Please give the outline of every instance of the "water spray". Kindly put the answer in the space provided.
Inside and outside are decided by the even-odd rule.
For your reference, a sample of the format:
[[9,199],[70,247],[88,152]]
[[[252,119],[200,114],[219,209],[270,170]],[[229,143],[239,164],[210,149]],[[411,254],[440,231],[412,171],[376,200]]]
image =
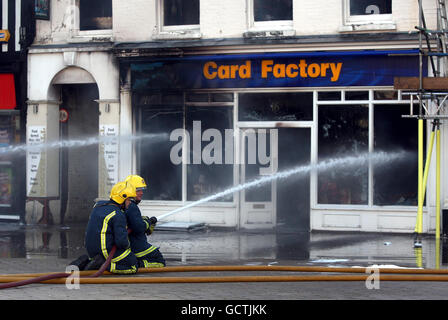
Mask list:
[[182,207],[156,217],[159,221],[173,215],[190,208],[228,195],[242,190],[260,186],[278,179],[284,179],[294,175],[303,175],[311,171],[316,170],[323,172],[341,167],[343,166],[348,168],[361,165],[367,162],[373,164],[394,161],[404,158],[407,153],[408,152],[403,151],[399,152],[391,153],[382,152],[366,153],[355,156],[351,156],[339,158],[328,159],[315,164],[297,166],[291,169],[279,172],[275,174],[256,179],[236,186],[231,187],[225,190],[196,201],[188,204]]
[[116,143],[117,141],[124,142],[128,142],[140,140],[150,140],[154,142],[158,140],[163,141],[167,138],[167,133],[160,133],[158,134],[144,134],[136,136],[132,135],[126,136],[98,136],[81,139],[63,140],[44,143],[34,144],[30,144],[14,145],[0,148],[0,155],[23,152],[39,152],[43,150],[62,148],[70,148],[90,146],[91,145]]

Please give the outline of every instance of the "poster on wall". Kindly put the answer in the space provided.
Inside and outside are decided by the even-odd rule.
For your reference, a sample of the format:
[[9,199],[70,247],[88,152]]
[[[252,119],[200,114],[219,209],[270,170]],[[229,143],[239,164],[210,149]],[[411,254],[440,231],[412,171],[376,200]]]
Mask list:
[[0,164],[0,207],[11,207],[12,203],[12,168],[7,166],[3,167],[1,162]]
[[10,133],[8,129],[9,128],[7,128],[0,126],[0,147],[7,147],[9,146],[11,141],[10,137]]
[[36,19],[47,20],[51,19],[50,18],[50,0],[35,0],[35,15]]
[[100,196],[102,195],[108,197],[112,186],[118,182],[118,150],[119,146],[118,139],[118,134],[119,132],[118,125],[100,125],[100,143],[99,147],[100,157],[100,180],[99,182]]
[[[38,146],[46,141],[46,126],[29,126],[27,132],[27,144],[29,147],[27,150],[27,159],[26,163],[27,169],[27,197],[45,197],[45,166],[46,153]],[[32,148],[32,146],[36,146],[36,148]]]

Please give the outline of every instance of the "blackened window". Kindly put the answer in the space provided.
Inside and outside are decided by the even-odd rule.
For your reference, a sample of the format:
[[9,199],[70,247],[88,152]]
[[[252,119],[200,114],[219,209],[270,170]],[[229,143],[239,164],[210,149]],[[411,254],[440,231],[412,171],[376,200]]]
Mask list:
[[112,0],[80,0],[80,31],[91,30],[103,30],[112,29]]
[[[187,167],[187,201],[193,201],[202,199],[233,186],[233,157],[234,153],[233,140],[233,108],[225,106],[213,106],[209,107],[188,107],[186,113],[186,129],[189,134],[190,142],[190,146],[189,163]],[[229,195],[225,197],[216,199],[213,201],[233,201],[233,196]]]
[[199,25],[199,0],[163,0],[163,16],[164,26],[189,25]]
[[239,121],[308,121],[313,119],[313,94],[310,92],[300,92],[296,93],[243,93],[239,94]]
[[392,14],[392,0],[350,0],[350,15],[360,15],[381,14]]
[[[318,155],[319,161],[350,156],[356,156],[368,152],[368,136],[369,132],[368,109],[367,105],[332,105],[328,106],[319,106],[318,143]],[[368,165],[363,164],[359,166],[350,166],[349,168],[342,166],[326,171],[319,172],[318,181],[318,203],[323,204],[368,204]]]
[[254,0],[254,21],[264,21],[287,20],[292,20],[292,0]]
[[145,96],[137,97],[138,102],[146,104],[155,103],[157,104],[152,106],[145,105],[141,106],[140,129],[140,134],[138,141],[139,159],[139,173],[147,182],[148,188],[144,194],[144,199],[153,200],[182,200],[182,164],[177,164],[172,162],[170,157],[171,151],[177,142],[175,141],[170,141],[170,134],[175,130],[183,127],[183,105],[176,105],[158,104],[157,97]]
[[409,114],[409,105],[389,105],[374,105],[374,151],[392,152],[407,151],[406,158],[399,162],[379,165],[374,167],[374,205],[417,205],[417,189],[418,161],[417,157],[418,151],[418,139],[416,127],[416,122],[402,117],[405,114]]

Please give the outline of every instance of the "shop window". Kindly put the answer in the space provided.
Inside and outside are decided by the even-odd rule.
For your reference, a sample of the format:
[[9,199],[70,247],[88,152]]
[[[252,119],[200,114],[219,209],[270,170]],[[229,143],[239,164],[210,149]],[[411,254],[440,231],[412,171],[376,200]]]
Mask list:
[[79,27],[81,31],[94,30],[108,30],[112,29],[112,0],[79,0],[80,20],[80,25]]
[[[234,154],[233,145],[233,134],[230,136],[232,143],[229,144],[226,138],[226,129],[233,129],[233,107],[221,106],[199,107],[193,106],[187,108],[186,115],[186,129],[189,134],[190,142],[189,164],[187,166],[187,201],[193,201],[202,199],[233,186],[233,158],[228,162],[229,156]],[[233,201],[233,195],[228,196],[214,200],[218,202],[229,201]]]
[[398,91],[394,90],[378,90],[374,91],[374,100],[398,100]]
[[[13,209],[17,204],[18,199],[20,199],[20,193],[17,187],[19,177],[17,172],[24,171],[20,167],[21,159],[21,155],[17,153],[0,153],[0,208],[8,208]],[[0,115],[0,148],[7,148],[19,143],[20,143],[20,136],[19,132],[20,128],[20,119],[18,115]]]
[[[368,152],[369,114],[367,105],[330,105],[328,106],[319,106],[318,143],[318,155],[319,161],[335,158],[339,158],[357,155]],[[318,173],[318,203],[323,204],[368,204],[368,165],[361,165],[357,167],[343,168],[336,168],[329,171],[323,171]]]
[[163,12],[163,26],[176,26],[195,25],[199,25],[199,0],[162,0]]
[[418,141],[416,123],[411,119],[402,118],[402,115],[409,114],[409,105],[374,105],[374,151],[392,152],[405,151],[409,153],[404,161],[373,167],[374,176],[374,205],[406,205],[417,206],[417,187],[418,165],[417,153],[418,151]]
[[[183,107],[174,105],[158,105],[149,105],[141,106],[140,119],[139,118],[140,134],[145,135],[138,140],[138,147],[139,155],[138,159],[139,173],[148,183],[149,187],[144,194],[144,200],[182,200],[182,165],[175,164],[171,161],[170,156],[171,150],[177,142],[170,140],[170,135],[173,130],[183,127]],[[155,95],[144,98],[142,97],[136,101],[151,103],[159,101],[160,97]]]
[[239,121],[309,121],[313,119],[313,94],[310,92],[297,92],[293,93],[243,93],[239,94],[239,112],[238,117]]
[[288,20],[292,20],[292,0],[253,0],[254,21],[257,22],[267,21]]
[[326,92],[324,91],[320,91],[322,92],[318,92],[318,100],[321,101],[340,101],[341,99],[341,92],[339,91],[330,91]]
[[369,92],[367,91],[346,91],[345,94],[345,100],[349,101],[356,100],[369,100]]
[[186,96],[186,101],[189,102],[232,102],[234,101],[234,97],[233,93],[188,93]]

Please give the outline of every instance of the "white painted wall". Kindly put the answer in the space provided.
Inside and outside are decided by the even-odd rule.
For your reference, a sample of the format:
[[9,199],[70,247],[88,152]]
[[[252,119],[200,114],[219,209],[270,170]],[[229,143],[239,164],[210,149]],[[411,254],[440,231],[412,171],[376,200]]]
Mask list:
[[80,52],[73,49],[60,50],[49,52],[43,49],[41,50],[36,49],[31,51],[28,57],[29,66],[28,69],[28,95],[30,100],[38,100],[59,99],[59,96],[54,96],[59,93],[52,93],[51,83],[56,74],[68,67],[77,67],[89,72],[98,85],[100,99],[119,99],[119,74],[118,65],[112,54],[104,51],[94,51]]
[[[109,39],[116,42],[133,41],[149,41],[158,39],[159,35],[160,15],[160,0],[113,0],[113,36]],[[221,38],[240,38],[246,32],[251,30],[250,13],[250,0],[230,0],[226,1],[214,0],[200,0],[200,35],[202,39]],[[292,28],[294,35],[308,35],[339,34],[344,31],[344,4],[346,0],[318,0],[314,1],[302,0],[293,0],[293,24]],[[51,19],[47,21],[43,20],[37,20],[37,32],[35,44],[54,44],[84,41],[88,42],[92,39],[88,37],[79,37],[76,29],[77,9],[77,0],[52,0],[51,5]],[[418,1],[400,0],[392,0],[392,21],[396,28],[390,31],[402,32],[416,31],[414,27],[418,24]],[[428,28],[435,28],[436,6],[436,0],[423,0],[423,5]],[[385,31],[373,28],[368,28],[362,32],[370,32]],[[182,35],[178,35],[176,38],[183,39]]]

